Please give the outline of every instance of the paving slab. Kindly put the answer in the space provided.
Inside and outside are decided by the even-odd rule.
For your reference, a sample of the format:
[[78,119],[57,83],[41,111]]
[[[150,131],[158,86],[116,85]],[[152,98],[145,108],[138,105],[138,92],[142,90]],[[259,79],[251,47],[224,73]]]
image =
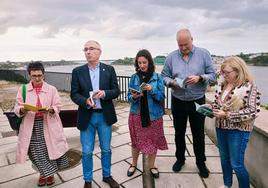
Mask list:
[[[210,138],[206,135],[205,136],[205,144],[207,144],[214,145],[214,144]],[[189,138],[191,142],[192,144],[193,142],[192,134],[187,134],[187,135]]]
[[[155,181],[156,188],[183,188],[181,187],[190,188],[215,188],[223,184],[221,168],[218,149],[209,138],[205,135],[206,153],[207,159],[206,164],[210,171],[210,178],[202,179],[198,174],[198,170],[195,164],[195,159],[193,150],[191,129],[188,124],[186,130],[186,159],[185,164],[179,173],[173,173],[172,167],[176,160],[175,155],[175,145],[174,136],[175,132],[171,118],[173,116],[164,115],[164,130],[169,149],[158,151],[155,164],[158,168],[160,172],[160,178]],[[126,173],[132,161],[131,154],[131,144],[128,126],[129,106],[117,106],[116,109],[118,117],[118,122],[112,126],[116,127],[112,134],[112,140],[111,144],[112,152],[112,174],[119,183],[121,188],[138,188],[142,187],[142,173],[143,169],[142,160],[142,153],[139,157],[137,167],[138,169],[132,177],[127,177]],[[0,188],[20,188],[37,187],[36,182],[39,175],[36,171],[32,169],[32,164],[29,160],[24,164],[15,164],[15,155],[17,136],[3,137],[2,133],[12,131],[7,121],[6,117],[0,114]],[[78,165],[70,169],[59,172],[56,176],[56,184],[52,187],[68,188],[79,187],[83,187],[84,183],[82,172],[82,166],[81,161]],[[101,151],[99,145],[98,137],[96,134],[95,148],[93,154],[94,167],[93,168],[93,188],[102,187],[106,188],[108,185],[102,182],[101,156]],[[65,128],[64,131],[70,148],[81,151],[80,136],[80,131],[76,128]],[[74,105],[66,100],[65,103],[69,105],[70,109],[74,109]],[[234,187],[238,187],[236,176],[234,175]]]
[[6,125],[0,126],[0,131],[1,133],[6,132],[8,132],[13,131],[9,125],[8,124],[4,124]]
[[221,164],[219,158],[220,157],[206,157],[206,164],[211,173],[222,173]]
[[126,112],[118,114],[119,117],[124,117],[122,118],[128,119],[129,115],[129,111],[126,111]]
[[175,133],[175,131],[173,127],[164,127],[164,134],[167,135],[165,134],[170,134],[174,135]]
[[128,182],[124,182],[122,185],[126,188],[142,188],[143,186],[142,180],[142,176],[137,176],[139,177],[136,177],[127,181]]
[[173,121],[169,120],[164,120],[164,123],[163,124],[165,127],[169,127],[173,128]]
[[[175,156],[176,147],[175,144],[168,144],[168,150],[158,150],[157,155],[158,156]],[[188,155],[187,152],[186,155]]]
[[12,137],[8,137],[0,139],[0,147],[3,145],[7,144],[16,143],[17,143],[17,141],[18,137],[16,136],[10,136]]
[[[0,127],[5,126],[9,126],[9,125],[8,121],[5,121],[3,117],[2,119],[4,120],[0,121]],[[6,120],[7,120],[7,119],[6,118]]]
[[[173,172],[172,168],[174,163],[176,162],[176,158],[174,157],[162,157],[160,156],[156,158],[156,165],[159,169],[160,172],[166,172],[173,173]],[[197,174],[198,172],[198,170],[195,163],[195,158],[193,157],[186,157],[185,165],[184,165],[179,173],[175,173],[177,174],[186,173],[193,173]]]
[[22,164],[15,164],[2,167],[1,166],[0,175],[0,183],[2,183],[19,178],[20,177],[32,174],[37,172],[32,168],[32,163],[30,161],[26,161],[26,163]]
[[[217,157],[219,156],[219,152],[217,147],[214,145],[205,145],[205,155],[208,156],[217,156]],[[190,156],[194,156],[193,145],[191,144],[186,144],[187,150],[189,151],[190,155]]]
[[129,126],[127,125],[120,125],[122,126],[118,126],[118,130],[115,131],[120,134],[128,133],[129,135],[128,131],[129,133]]
[[[175,144],[175,136],[171,134],[166,134],[165,136],[167,143],[171,144]],[[186,144],[190,144],[190,140],[188,138],[186,134],[185,139]]]
[[[112,164],[123,160],[131,157],[131,146],[127,144],[125,145],[119,146],[115,148],[112,149],[112,158],[111,162]],[[95,155],[99,157],[100,159],[101,157],[101,153],[99,153]]]
[[[78,165],[72,168],[62,171],[58,172],[58,173],[62,179],[64,181],[68,181],[75,178],[79,177],[83,175],[82,166],[81,160]],[[96,157],[98,156],[93,155],[93,171],[95,171],[101,169],[101,162],[100,158]]]
[[128,125],[128,118],[122,117],[123,118],[119,118],[117,122],[118,125]]
[[[1,188],[38,188],[37,183],[39,176],[39,174],[38,173],[22,177],[17,179],[0,185]],[[55,184],[52,185],[57,187],[58,184],[62,183],[62,182],[58,176],[56,174],[55,177]],[[44,186],[47,187],[53,187],[51,186]]]
[[[16,152],[9,152],[11,153],[7,153],[7,157],[9,164],[14,164],[16,161]],[[29,158],[27,155],[26,160],[29,160]]]
[[[68,181],[56,186],[58,188],[82,188],[84,186],[84,182],[83,177],[80,177],[73,179],[69,181]],[[99,187],[93,180],[92,184],[92,188],[99,188]]]
[[8,165],[8,162],[7,158],[5,154],[1,154],[0,157],[0,167]]
[[[209,178],[204,179],[204,181],[208,188],[212,188],[216,187],[217,188],[221,186],[222,184],[223,186],[223,178],[222,174],[210,174]],[[238,184],[237,179],[234,174],[233,179],[233,184],[232,188],[238,188]]]
[[199,176],[200,175],[192,174],[179,174],[171,173],[173,174],[167,173],[163,173],[160,178],[155,180],[155,187],[160,188],[205,188],[205,187]]
[[9,143],[11,144],[7,144],[0,146],[0,155],[3,154],[16,151],[17,143]]
[[[129,165],[126,161],[122,161],[113,165],[112,166],[111,172],[114,179],[120,184],[140,175],[141,175],[141,172],[137,171],[133,176],[134,177],[128,177],[126,172],[129,166]],[[94,179],[99,186],[103,188],[109,188],[109,186],[105,183],[102,180],[102,172],[103,171],[99,170],[95,172],[94,173]]]
[[113,137],[111,142],[111,146],[114,147],[118,147],[116,146],[127,144],[131,142],[130,138],[130,134],[129,133],[125,133],[125,134],[118,135]]
[[[68,181],[72,179],[74,179],[78,177],[81,177],[83,174],[82,168],[82,164],[80,162],[80,164],[73,168],[69,169],[59,172],[58,173],[60,177],[61,177],[64,182]],[[95,164],[94,165],[95,167]]]

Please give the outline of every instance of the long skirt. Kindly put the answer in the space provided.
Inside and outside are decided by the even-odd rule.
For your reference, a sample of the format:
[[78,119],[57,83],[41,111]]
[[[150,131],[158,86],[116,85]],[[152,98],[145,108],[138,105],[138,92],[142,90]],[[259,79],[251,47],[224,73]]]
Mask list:
[[131,139],[133,149],[134,148],[140,151],[145,154],[149,154],[151,155],[156,154],[158,149],[163,150],[167,150],[168,148],[166,140],[164,134],[163,125],[163,121],[162,117],[156,120],[150,122],[150,125],[147,127],[142,127],[141,122],[141,117],[138,115],[131,113],[130,112],[129,119],[129,128]]
[[50,160],[49,157],[45,140],[44,135],[43,122],[42,118],[41,120],[35,120],[34,123],[32,135],[29,147],[28,154],[30,159],[40,173],[41,176],[45,176],[46,177],[54,175],[59,169],[63,169],[69,166],[68,159],[66,155],[66,154],[55,160]]

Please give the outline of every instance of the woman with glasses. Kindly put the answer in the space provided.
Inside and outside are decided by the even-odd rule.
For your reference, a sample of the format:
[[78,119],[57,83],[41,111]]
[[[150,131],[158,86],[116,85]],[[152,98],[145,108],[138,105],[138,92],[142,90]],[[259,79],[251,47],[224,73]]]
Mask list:
[[151,54],[148,50],[143,49],[138,52],[135,59],[135,65],[136,73],[132,75],[130,81],[129,86],[128,99],[131,105],[130,109],[129,120],[129,127],[132,145],[132,157],[133,161],[127,172],[127,176],[132,176],[135,172],[137,167],[137,163],[139,152],[149,155],[149,166],[151,173],[154,178],[159,178],[159,172],[154,163],[155,163],[156,154],[158,149],[164,150],[168,148],[164,135],[163,126],[163,121],[162,117],[164,113],[162,102],[165,98],[164,91],[164,84],[161,75],[155,73],[155,68]]
[[[31,161],[40,173],[39,179],[37,185],[40,186],[51,185],[55,183],[54,174],[60,169],[68,167],[68,160],[66,154],[68,147],[65,135],[64,134],[62,124],[59,115],[60,108],[61,106],[60,97],[56,88],[50,85],[44,81],[44,68],[41,62],[33,62],[28,65],[27,70],[31,81],[26,86],[26,95],[25,102],[23,101],[22,92],[22,87],[19,88],[16,99],[15,111],[16,115],[24,118],[20,126],[16,156],[16,163],[25,163],[28,154]],[[31,104],[32,108],[28,108]]]
[[221,188],[232,186],[232,172],[235,171],[239,184],[239,188],[250,188],[249,175],[245,167],[244,160],[245,152],[250,136],[250,134],[253,128],[253,124],[257,114],[260,110],[260,95],[246,64],[241,58],[233,56],[226,59],[223,63],[220,68],[221,75],[223,76],[223,80],[216,92],[216,99],[212,106],[213,108],[213,113],[216,118],[216,131],[223,175],[224,184]]

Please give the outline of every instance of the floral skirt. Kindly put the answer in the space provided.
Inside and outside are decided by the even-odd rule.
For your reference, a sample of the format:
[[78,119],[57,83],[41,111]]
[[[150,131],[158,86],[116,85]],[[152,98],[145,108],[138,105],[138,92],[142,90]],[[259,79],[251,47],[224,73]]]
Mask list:
[[168,149],[167,143],[164,134],[163,125],[163,121],[162,117],[156,120],[150,122],[150,125],[147,127],[142,127],[141,123],[141,119],[140,115],[135,115],[137,114],[130,113],[129,118],[129,129],[131,138],[132,146],[132,147],[137,149],[143,153],[153,155],[151,154],[156,154],[158,149],[163,150],[164,150]]

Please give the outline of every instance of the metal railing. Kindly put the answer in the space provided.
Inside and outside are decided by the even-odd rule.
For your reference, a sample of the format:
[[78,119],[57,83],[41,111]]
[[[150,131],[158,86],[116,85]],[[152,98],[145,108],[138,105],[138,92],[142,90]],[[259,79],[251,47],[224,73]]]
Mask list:
[[[70,85],[71,79],[71,73],[51,72],[46,72],[45,75],[45,80],[49,83],[54,86],[59,90],[62,91],[70,91],[71,87]],[[130,76],[117,76],[117,78],[120,90],[120,94],[117,99],[118,101],[127,102],[127,96],[129,85],[130,80]],[[1,73],[5,73],[5,75],[9,75],[18,74],[22,76],[25,80],[29,80],[29,77],[26,71],[27,70],[0,70],[1,77]],[[169,88],[165,87],[165,93],[166,99],[165,97],[164,105],[165,109],[170,109],[171,107],[171,93]]]
[[[128,101],[127,96],[129,86],[130,78],[129,76],[117,76],[117,78],[120,90],[121,91],[120,94],[117,99],[119,101],[126,102]],[[170,89],[166,87],[165,88],[165,96],[166,96],[164,104],[165,109],[170,109],[171,102],[170,98],[171,96]]]

